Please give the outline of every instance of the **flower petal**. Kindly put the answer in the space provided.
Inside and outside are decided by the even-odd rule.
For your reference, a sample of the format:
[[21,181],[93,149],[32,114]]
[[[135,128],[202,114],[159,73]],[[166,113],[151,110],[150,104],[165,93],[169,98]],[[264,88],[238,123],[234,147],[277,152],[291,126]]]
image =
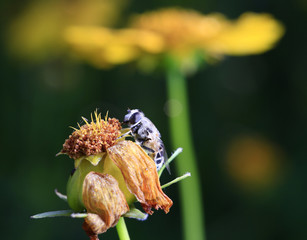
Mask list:
[[164,39],[158,34],[151,31],[139,29],[127,28],[119,30],[114,30],[102,27],[93,27],[71,26],[66,29],[65,34],[65,40],[79,56],[89,61],[98,67],[105,68],[118,64],[124,64],[135,60],[147,53],[152,54],[158,54],[164,50]]
[[84,229],[86,224],[95,234],[103,233],[111,227],[115,226],[122,215],[129,211],[129,208],[123,193],[121,191],[115,178],[108,174],[102,174],[95,172],[91,172],[84,178],[83,189],[83,199],[84,205],[89,213],[94,213],[89,215],[85,218]]
[[90,213],[89,213],[87,217],[86,217],[82,226],[83,229],[86,233],[89,236],[90,240],[99,240],[98,236],[97,235],[102,232],[101,231],[101,230],[106,228],[106,224],[105,223],[101,218],[101,217],[96,214]]
[[169,210],[173,203],[171,199],[162,191],[159,180],[154,161],[150,158],[140,146],[135,143],[131,141],[122,141],[107,149],[110,157],[118,167],[121,171],[123,175],[129,190],[135,195],[137,199],[141,204],[143,208],[148,214],[152,214],[151,208],[159,209],[160,208],[164,210],[167,214]]
[[283,25],[269,14],[243,13],[237,21],[232,22],[226,26],[224,28],[218,35],[209,42],[205,42],[204,48],[213,53],[232,55],[239,56],[253,54],[260,54],[274,47],[278,40],[281,38],[285,31]]

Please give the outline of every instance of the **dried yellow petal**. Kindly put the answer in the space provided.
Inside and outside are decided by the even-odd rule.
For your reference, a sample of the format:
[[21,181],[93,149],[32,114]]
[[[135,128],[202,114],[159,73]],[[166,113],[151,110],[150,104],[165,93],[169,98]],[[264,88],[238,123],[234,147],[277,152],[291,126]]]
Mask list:
[[95,234],[103,233],[104,232],[111,227],[115,226],[119,219],[122,215],[129,211],[129,207],[127,203],[124,195],[119,188],[117,182],[114,177],[108,174],[102,174],[95,172],[91,172],[84,178],[83,189],[83,203],[86,208],[88,213],[93,213],[98,215],[102,219],[98,221],[96,216],[90,214],[85,220],[86,223]]
[[99,240],[98,236],[97,236],[101,229],[105,229],[106,228],[106,224],[105,223],[101,218],[101,217],[96,214],[90,213],[88,213],[86,219],[85,217],[84,222],[82,226],[83,229],[86,233],[89,236],[90,240]]
[[107,149],[108,154],[121,171],[123,175],[129,190],[135,195],[137,199],[141,204],[143,208],[147,213],[152,214],[151,208],[159,209],[160,208],[164,210],[167,214],[169,210],[173,203],[171,199],[162,191],[159,180],[154,161],[150,158],[140,146],[135,143],[131,141],[122,141]]

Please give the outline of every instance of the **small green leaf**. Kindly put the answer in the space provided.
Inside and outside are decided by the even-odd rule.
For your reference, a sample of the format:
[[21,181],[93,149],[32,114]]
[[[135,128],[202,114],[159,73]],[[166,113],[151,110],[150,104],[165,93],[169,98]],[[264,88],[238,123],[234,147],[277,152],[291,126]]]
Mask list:
[[178,177],[171,181],[161,186],[162,189],[169,186],[182,180],[186,178],[191,176],[191,173],[188,172],[183,175],[179,177]]
[[138,209],[134,208],[131,208],[130,211],[123,215],[124,217],[133,218],[141,221],[145,221],[147,219],[148,215],[148,214],[142,212]]
[[71,210],[57,210],[59,211],[54,211],[46,212],[38,214],[31,216],[31,218],[36,219],[51,217],[66,217],[79,218],[83,218],[87,217],[87,213],[76,213]]
[[183,150],[182,148],[177,148],[173,154],[169,157],[167,161],[161,168],[158,173],[158,174],[159,179],[162,174],[167,164],[169,164],[173,161],[175,157],[179,155]]
[[56,217],[69,216],[67,217],[71,216],[72,213],[73,215],[73,211],[71,210],[57,210],[59,211],[54,211],[46,212],[38,214],[31,216],[31,218],[35,219],[51,217]]
[[67,202],[67,196],[57,191],[59,190],[55,189],[55,194],[61,199]]
[[72,213],[71,216],[73,218],[86,218],[88,214],[86,213]]

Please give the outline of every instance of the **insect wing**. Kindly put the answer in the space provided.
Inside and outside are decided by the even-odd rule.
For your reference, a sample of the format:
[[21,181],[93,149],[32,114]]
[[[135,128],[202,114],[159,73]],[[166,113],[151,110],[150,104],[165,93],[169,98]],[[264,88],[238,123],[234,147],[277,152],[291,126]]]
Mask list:
[[160,146],[159,147],[159,151],[156,153],[155,160],[157,167],[158,172],[164,164],[166,166],[164,167],[168,170],[169,174],[171,174],[169,164],[167,160],[168,160],[168,157],[163,143],[161,139],[159,139]]
[[169,174],[171,174],[170,166],[169,166],[167,153],[165,149],[164,145],[162,142],[163,148],[164,163],[162,164],[164,164]]

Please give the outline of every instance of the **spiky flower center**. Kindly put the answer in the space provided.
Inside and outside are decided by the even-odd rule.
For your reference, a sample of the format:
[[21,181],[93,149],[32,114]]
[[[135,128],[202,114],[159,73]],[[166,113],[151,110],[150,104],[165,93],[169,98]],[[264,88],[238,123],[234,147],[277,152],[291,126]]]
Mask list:
[[95,111],[95,121],[91,115],[91,120],[89,123],[86,118],[82,118],[85,124],[81,126],[78,123],[79,129],[73,128],[75,130],[64,143],[61,153],[69,155],[69,157],[75,159],[79,158],[83,156],[88,156],[97,154],[102,152],[106,152],[106,148],[107,149],[115,144],[117,140],[121,133],[121,125],[118,119],[114,118],[107,118],[107,115],[104,120],[101,118],[101,114],[97,114]]

